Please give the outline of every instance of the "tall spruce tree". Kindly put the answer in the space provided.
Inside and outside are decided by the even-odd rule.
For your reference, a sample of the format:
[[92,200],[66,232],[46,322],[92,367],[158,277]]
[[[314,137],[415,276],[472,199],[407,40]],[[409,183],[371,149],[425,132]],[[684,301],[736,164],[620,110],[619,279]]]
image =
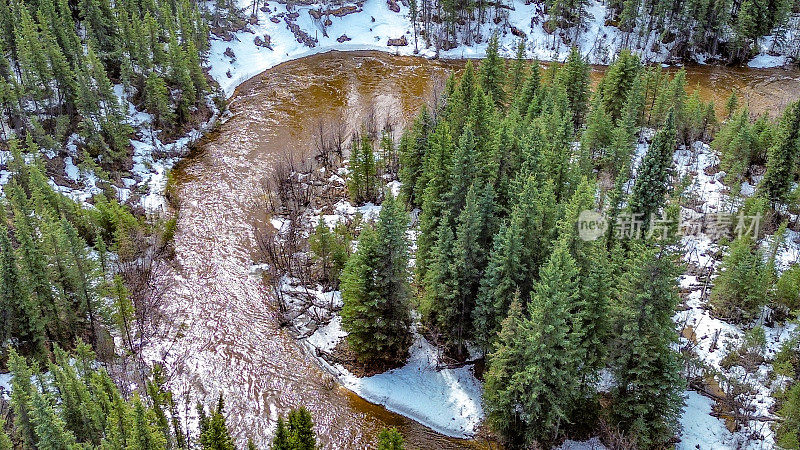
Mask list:
[[671,112],[667,119],[665,126],[658,131],[646,153],[637,173],[630,199],[630,210],[642,223],[643,230],[647,230],[651,222],[652,217],[658,214],[665,201],[665,197],[671,188],[670,181],[673,161],[672,157],[675,147],[675,126],[674,117]]
[[683,402],[681,393],[684,388],[677,355],[670,346],[676,338],[672,319],[679,300],[674,282],[680,270],[676,255],[665,249],[649,248],[640,243],[633,243],[628,253],[630,258],[626,269],[620,280],[619,307],[615,312],[619,326],[616,332],[615,359],[612,365],[615,379],[617,383],[613,391],[614,400],[613,413],[622,430],[632,436],[641,447],[652,447],[666,444],[675,434]]
[[348,343],[360,360],[366,363],[385,361],[394,361],[406,354],[410,341],[410,302],[408,258],[408,245],[405,234],[408,218],[403,206],[391,193],[387,193],[376,224],[363,230],[359,238],[356,252],[349,259],[342,273],[341,288],[344,305],[341,312],[343,328],[348,332]]
[[772,203],[777,204],[785,201],[793,181],[795,166],[800,158],[800,102],[795,102],[787,107],[783,115],[773,144],[768,151],[767,162],[767,169],[762,182],[762,188]]
[[490,38],[486,53],[486,57],[481,63],[479,77],[480,84],[484,91],[490,96],[497,107],[503,107],[506,101],[505,82],[505,62],[498,54],[499,35],[495,32]]

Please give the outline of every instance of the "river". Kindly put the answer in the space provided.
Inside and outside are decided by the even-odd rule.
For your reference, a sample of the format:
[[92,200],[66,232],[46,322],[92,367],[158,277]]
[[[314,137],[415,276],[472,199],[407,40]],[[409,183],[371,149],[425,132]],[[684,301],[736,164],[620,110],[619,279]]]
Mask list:
[[[281,64],[240,85],[229,104],[231,117],[202,141],[196,150],[176,168],[175,185],[180,206],[173,268],[158,275],[164,311],[173,322],[153,348],[168,353],[166,358],[172,371],[172,387],[181,395],[190,390],[192,400],[213,401],[221,390],[226,395],[228,424],[241,442],[250,436],[265,448],[279,412],[285,414],[289,408],[305,404],[313,414],[320,443],[326,448],[371,448],[381,427],[395,426],[405,435],[409,448],[489,448],[496,446],[483,437],[467,441],[445,437],[420,424],[362,400],[353,393],[330,383],[330,378],[279,324],[279,314],[265,287],[249,272],[255,249],[254,230],[265,222],[258,204],[262,182],[279,156],[286,153],[305,154],[313,147],[312,134],[319,121],[344,121],[349,131],[359,127],[364,117],[374,114],[380,123],[387,119],[397,127],[405,126],[451,71],[462,69],[464,62],[394,56],[378,52],[328,52]],[[688,69],[689,87],[699,86],[702,96],[722,104],[735,87],[754,111],[774,112],[800,94],[800,73],[787,71],[701,67]],[[592,79],[596,81],[604,68],[594,66]]]

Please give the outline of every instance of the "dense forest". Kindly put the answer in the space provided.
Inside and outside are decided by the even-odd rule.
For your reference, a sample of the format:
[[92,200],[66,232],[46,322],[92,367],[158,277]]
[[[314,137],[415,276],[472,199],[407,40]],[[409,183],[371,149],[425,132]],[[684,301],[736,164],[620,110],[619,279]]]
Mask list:
[[[778,321],[793,319],[799,305],[796,265],[780,273],[774,264],[778,240],[766,249],[756,243],[767,234],[781,235],[796,224],[792,215],[797,209],[800,107],[797,103],[788,106],[779,122],[750,115],[733,92],[718,119],[716,106],[687,91],[684,71],[669,75],[657,67],[646,67],[630,52],[623,52],[594,89],[590,88],[588,64],[575,50],[563,66],[498,59],[496,37],[478,70],[470,61],[460,78],[451,77],[433,110],[425,109],[402,136],[395,151],[378,132],[371,145],[367,130],[352,143],[347,189],[354,204],[384,200],[375,225],[364,224],[352,256],[345,250],[351,231],[339,225],[332,231],[320,220],[310,238],[316,280],[341,289],[344,302],[341,313],[348,346],[366,367],[390,367],[402,363],[409,348],[415,312],[419,312],[423,334],[457,362],[485,354],[483,401],[489,427],[511,448],[558,444],[562,439],[598,434],[613,448],[659,448],[676,441],[683,389],[699,380],[691,372],[693,356],[685,347],[680,353],[673,317],[681,304],[677,277],[689,269],[681,260],[681,236],[690,233],[678,214],[694,200],[674,168],[673,153],[697,141],[709,141],[720,154],[726,181],[738,188],[762,168],[763,177],[754,195],[730,203],[730,216],[740,218],[703,226],[727,249],[708,299],[713,315],[750,328],[767,306]],[[779,445],[796,449],[797,382],[776,395],[783,399],[778,414],[787,421],[776,426]],[[604,213],[609,228],[594,239],[585,239],[578,227],[584,210]],[[796,339],[787,343],[774,363],[777,372],[796,380],[798,349]],[[759,328],[754,326],[741,350],[730,354],[727,364],[736,365],[757,345]],[[380,186],[397,175],[402,183],[398,200]],[[611,375],[614,387],[601,391],[597,382]],[[413,243],[408,240],[409,222],[416,231]],[[340,274],[341,283],[331,282],[331,274]],[[643,142],[647,151],[636,156]]]
[[127,1],[87,0],[75,1],[59,0],[29,1],[19,0],[0,4],[0,25],[3,31],[0,41],[0,103],[2,107],[2,136],[5,141],[14,136],[29,136],[40,148],[59,151],[68,139],[78,147],[76,156],[91,166],[98,164],[106,169],[124,168],[134,130],[129,124],[129,101],[139,110],[151,113],[154,126],[167,138],[176,134],[187,124],[198,122],[206,112],[210,87],[201,62],[209,44],[209,26],[218,26],[229,17],[238,18],[238,12],[223,15],[223,9],[211,23],[197,4],[186,1]]

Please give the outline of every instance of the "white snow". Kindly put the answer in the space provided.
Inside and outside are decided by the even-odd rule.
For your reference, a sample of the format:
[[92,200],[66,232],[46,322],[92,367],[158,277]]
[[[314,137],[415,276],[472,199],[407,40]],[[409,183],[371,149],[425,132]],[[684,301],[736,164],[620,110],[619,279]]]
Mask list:
[[714,401],[693,391],[685,391],[684,398],[686,403],[680,421],[682,431],[681,440],[677,445],[677,450],[694,450],[727,449],[731,448],[730,443],[733,439],[733,435],[725,426],[723,421],[710,415]]
[[[439,359],[437,350],[421,336],[415,332],[409,358],[404,366],[371,377],[359,378],[338,364],[333,367],[343,385],[368,401],[383,405],[388,409],[413,419],[445,435],[456,437],[469,437],[474,435],[483,418],[483,410],[481,405],[482,385],[475,377],[470,366],[453,369],[438,369]],[[326,345],[330,346],[330,335],[338,336],[340,340],[347,334],[339,329],[341,321],[332,321],[330,326],[319,330],[323,337],[316,337],[317,333],[308,339],[309,343],[322,341]]]

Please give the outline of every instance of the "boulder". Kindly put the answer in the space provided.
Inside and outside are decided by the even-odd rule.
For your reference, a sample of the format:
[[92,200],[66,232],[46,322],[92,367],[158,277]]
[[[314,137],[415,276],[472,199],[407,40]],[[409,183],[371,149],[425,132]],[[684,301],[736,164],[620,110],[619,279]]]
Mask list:
[[408,42],[405,36],[401,36],[400,38],[391,39],[388,39],[387,45],[390,46],[397,46],[395,47],[403,46],[407,46]]

